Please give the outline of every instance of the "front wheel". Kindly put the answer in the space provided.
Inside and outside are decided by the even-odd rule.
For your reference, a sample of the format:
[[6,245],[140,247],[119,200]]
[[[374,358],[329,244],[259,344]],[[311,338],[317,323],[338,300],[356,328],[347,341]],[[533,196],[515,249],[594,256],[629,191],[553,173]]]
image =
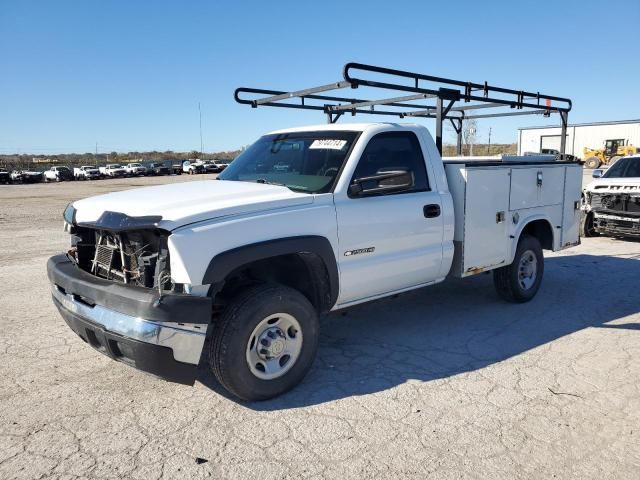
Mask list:
[[586,238],[590,237],[594,237],[598,236],[598,232],[595,229],[593,216],[593,212],[588,212],[582,215],[581,222],[581,235]]
[[585,162],[585,167],[589,169],[596,169],[601,166],[601,162],[599,158],[594,156],[595,157],[589,157]]
[[264,400],[280,395],[297,385],[310,369],[316,354],[319,334],[319,322],[317,313],[307,298],[296,290],[280,285],[265,284],[249,288],[232,300],[215,323],[209,358],[210,367],[218,380],[230,393],[242,399],[251,401]]
[[494,281],[494,285],[498,294],[505,300],[516,303],[522,303],[530,301],[536,294],[540,286],[544,271],[544,259],[542,249],[540,243],[537,238],[529,235],[523,235],[519,240],[515,256],[512,264],[494,270],[493,275]]

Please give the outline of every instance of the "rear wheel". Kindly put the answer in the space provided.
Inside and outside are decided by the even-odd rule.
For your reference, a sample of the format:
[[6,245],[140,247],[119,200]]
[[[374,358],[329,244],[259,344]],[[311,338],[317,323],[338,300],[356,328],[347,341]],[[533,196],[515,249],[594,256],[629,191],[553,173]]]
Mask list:
[[598,168],[601,164],[601,162],[599,158],[594,156],[595,157],[590,157],[586,159],[585,163],[585,167],[589,169],[594,169]]
[[608,163],[609,166],[613,165],[616,162],[623,157],[621,156],[614,156],[612,157],[611,157]]
[[242,399],[252,401],[269,399],[290,390],[302,380],[312,365],[317,349],[319,330],[319,324],[317,312],[305,296],[293,289],[279,285],[263,284],[247,289],[232,300],[215,323],[209,358],[210,366],[218,381],[232,394]]
[[520,303],[528,302],[536,295],[541,283],[544,271],[544,259],[540,243],[537,238],[529,235],[523,235],[519,240],[515,256],[513,261],[510,265],[494,270],[493,275],[494,281],[494,285],[498,294],[504,299],[511,302]]

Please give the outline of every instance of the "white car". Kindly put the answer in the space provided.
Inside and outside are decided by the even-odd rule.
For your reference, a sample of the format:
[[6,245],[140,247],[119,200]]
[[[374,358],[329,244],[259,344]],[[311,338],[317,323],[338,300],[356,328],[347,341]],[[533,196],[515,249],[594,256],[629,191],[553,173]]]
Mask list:
[[108,164],[103,167],[99,167],[99,172],[100,170],[101,175],[108,177],[124,177],[126,174],[126,170],[121,165],[117,164]]
[[583,194],[583,203],[582,207],[584,214],[582,224],[582,235],[586,237],[601,235],[629,237],[640,237],[640,155],[622,157],[618,160],[605,171],[598,169],[593,171],[594,181],[585,187]]
[[461,277],[492,271],[498,295],[512,302],[529,302],[539,290],[544,270],[543,250],[556,251],[578,244],[582,167],[579,162],[555,161],[555,157],[513,157],[499,161],[443,161],[427,128],[413,124],[375,123],[315,126],[270,132],[247,149],[215,180],[169,184],[106,194],[73,202],[64,212],[66,227],[78,246],[73,256],[57,255],[48,260],[48,271],[54,302],[72,330],[113,358],[179,383],[193,384],[212,316],[216,311],[211,340],[210,365],[217,378],[232,394],[251,401],[273,397],[295,386],[311,366],[318,346],[320,314],[441,282],[448,276]]
[[77,180],[86,180],[101,179],[101,174],[99,168],[95,166],[83,166],[74,168],[74,178]]
[[146,174],[147,172],[147,168],[141,164],[139,163],[128,163],[124,168],[127,175],[132,176],[141,176]]

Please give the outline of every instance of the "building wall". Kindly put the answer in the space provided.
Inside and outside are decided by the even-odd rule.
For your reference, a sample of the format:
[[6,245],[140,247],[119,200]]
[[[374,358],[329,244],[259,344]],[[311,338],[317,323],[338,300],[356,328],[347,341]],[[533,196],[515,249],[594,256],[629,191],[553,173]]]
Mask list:
[[[631,145],[640,146],[640,122],[635,123],[606,124],[600,125],[568,126],[567,133],[566,153],[575,155],[579,158],[583,158],[583,148],[602,148],[606,139],[626,139]],[[526,152],[540,152],[542,137],[548,137],[544,140],[546,144],[556,143],[559,147],[560,135],[561,131],[560,127],[552,127],[548,128],[541,128],[523,129],[519,131],[518,146],[518,154],[522,155]]]

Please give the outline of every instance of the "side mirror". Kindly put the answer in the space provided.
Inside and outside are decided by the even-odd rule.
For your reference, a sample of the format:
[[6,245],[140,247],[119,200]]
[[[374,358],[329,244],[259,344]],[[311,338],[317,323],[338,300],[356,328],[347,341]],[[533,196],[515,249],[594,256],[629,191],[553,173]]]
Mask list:
[[349,188],[349,194],[352,196],[364,196],[399,192],[409,190],[413,187],[413,176],[411,172],[403,169],[396,169],[387,171],[379,171],[374,175],[366,177],[357,178],[353,180]]
[[592,176],[594,178],[600,178],[602,177],[604,173],[602,169],[595,169],[594,171],[593,169]]

